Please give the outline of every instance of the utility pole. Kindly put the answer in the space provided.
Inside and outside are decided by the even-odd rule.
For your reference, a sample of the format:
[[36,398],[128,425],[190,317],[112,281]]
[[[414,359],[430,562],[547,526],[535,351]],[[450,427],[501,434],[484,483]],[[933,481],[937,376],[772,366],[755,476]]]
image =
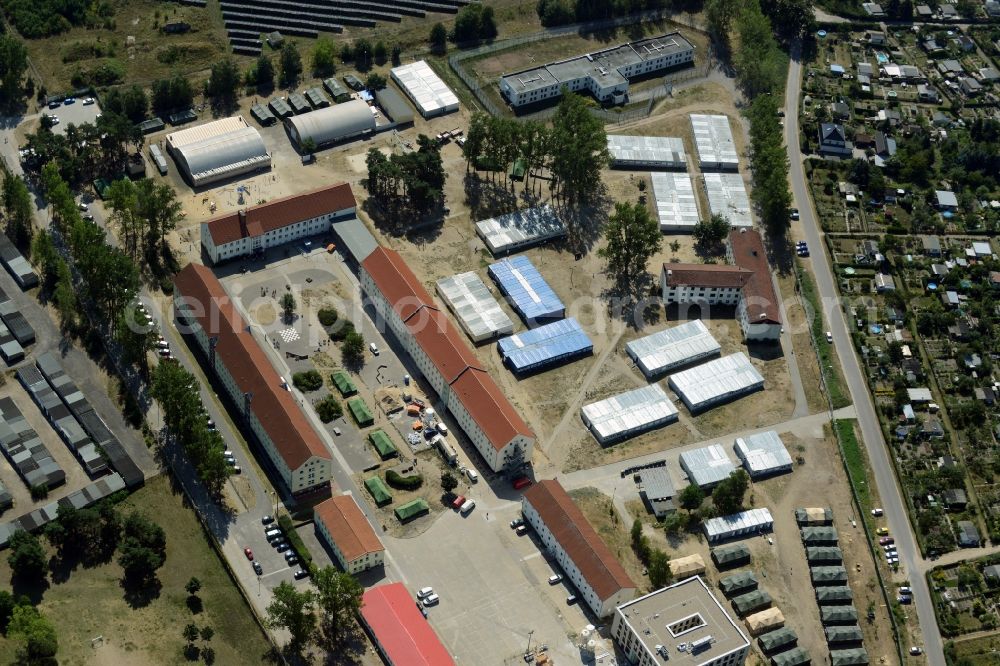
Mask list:
[[534,632],[534,629],[528,631],[528,641],[525,654],[530,654],[530,645],[532,636]]

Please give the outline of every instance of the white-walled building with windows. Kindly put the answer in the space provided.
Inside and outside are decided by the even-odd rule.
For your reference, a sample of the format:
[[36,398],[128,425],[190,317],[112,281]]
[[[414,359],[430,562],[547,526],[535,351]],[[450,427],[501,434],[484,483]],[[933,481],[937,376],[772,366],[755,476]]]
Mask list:
[[621,605],[616,609],[611,628],[611,635],[633,666],[661,666],[665,663],[677,666],[743,666],[750,649],[750,640],[699,575],[685,579]]
[[200,224],[201,240],[204,251],[214,264],[240,257],[262,252],[273,247],[329,231],[333,222],[353,216],[356,210],[356,202],[349,183],[340,183],[301,194],[278,199],[223,215]]
[[615,611],[616,607],[633,599],[636,593],[636,585],[558,481],[553,479],[540,481],[527,489],[522,496],[522,511],[525,521],[536,533],[543,546],[555,559],[566,576],[578,592],[580,598],[598,618],[606,617]]
[[563,86],[571,92],[588,91],[600,102],[623,103],[628,92],[630,79],[694,62],[694,46],[677,31],[628,43],[606,49],[502,76],[499,85],[501,93],[514,108],[524,107],[560,96]]
[[486,371],[445,313],[441,310],[397,252],[379,246],[360,263],[359,279],[362,291],[374,308],[377,320],[384,322],[413,360],[421,374],[436,392],[444,405],[494,472],[513,468],[530,461],[535,435]]
[[314,506],[314,525],[317,533],[331,550],[340,566],[348,573],[355,574],[383,564],[385,548],[366,517],[351,494],[333,496]]
[[210,369],[221,383],[237,411],[233,414],[234,420],[252,433],[289,491],[294,495],[329,490],[332,461],[331,454],[307,420],[283,379],[278,375],[219,281],[208,268],[192,262],[175,276],[173,300],[175,322],[179,331],[193,336]]

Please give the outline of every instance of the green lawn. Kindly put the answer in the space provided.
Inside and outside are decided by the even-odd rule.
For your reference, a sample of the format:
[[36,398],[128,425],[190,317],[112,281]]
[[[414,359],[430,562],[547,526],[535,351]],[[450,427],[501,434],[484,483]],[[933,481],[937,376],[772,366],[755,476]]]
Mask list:
[[835,427],[842,443],[844,456],[850,475],[850,481],[854,485],[860,501],[862,511],[866,517],[870,515],[869,511],[872,506],[870,484],[867,478],[867,472],[868,466],[865,454],[861,447],[855,431],[855,420],[835,420]]
[[820,302],[812,277],[807,271],[798,270],[798,282],[801,295],[807,303],[813,315],[811,322],[810,331],[819,356],[820,370],[823,375],[834,409],[838,409],[848,405],[852,402],[844,387],[844,383],[835,349],[826,339],[826,327]]
[[[78,567],[64,580],[55,583],[50,575],[50,586],[41,592],[40,610],[56,624],[59,640],[59,663],[64,666],[135,664],[184,664],[182,629],[189,622],[214,628],[215,634],[209,643],[216,652],[216,664],[238,664],[261,663],[271,647],[182,495],[172,493],[169,480],[161,476],[152,480],[121,505],[123,512],[139,509],[162,526],[167,536],[167,561],[159,571],[160,591],[148,604],[132,608],[125,600],[120,585],[121,569],[114,561],[90,568]],[[201,580],[203,609],[196,615],[189,609],[184,586],[193,575]],[[0,636],[0,663],[13,663],[16,645]],[[9,590],[11,575],[5,553],[0,558],[0,578]],[[104,636],[104,647],[91,648],[91,639]]]

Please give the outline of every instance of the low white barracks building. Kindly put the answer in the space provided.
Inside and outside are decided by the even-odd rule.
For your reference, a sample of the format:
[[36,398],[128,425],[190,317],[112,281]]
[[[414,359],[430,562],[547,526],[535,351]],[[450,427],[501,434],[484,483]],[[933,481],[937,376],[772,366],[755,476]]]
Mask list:
[[340,183],[302,194],[278,199],[217,217],[200,225],[202,246],[214,265],[235,258],[262,252],[270,248],[328,231],[333,221],[356,214],[356,202],[349,184]]
[[526,521],[536,533],[544,546],[556,559],[566,576],[578,591],[581,598],[600,619],[614,612],[616,607],[633,599],[637,593],[636,585],[557,480],[542,480],[526,490],[522,497],[522,512]]
[[174,316],[179,331],[193,335],[211,370],[225,388],[231,401],[239,410],[234,420],[247,424],[293,496],[329,488],[332,460],[328,450],[306,419],[300,408],[252,335],[248,332],[246,323],[211,270],[199,264],[188,264],[174,279]]
[[414,361],[421,373],[493,471],[497,472],[518,461],[530,461],[535,435],[483,367],[456,328],[417,279],[397,252],[380,246],[361,262],[360,273],[361,288],[374,307],[379,321],[383,320]]

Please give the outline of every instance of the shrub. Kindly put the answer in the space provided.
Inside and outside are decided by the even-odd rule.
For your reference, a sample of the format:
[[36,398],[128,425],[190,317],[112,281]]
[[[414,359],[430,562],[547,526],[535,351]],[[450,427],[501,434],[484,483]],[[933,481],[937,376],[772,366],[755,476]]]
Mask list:
[[310,370],[305,372],[296,373],[292,375],[293,385],[300,390],[307,392],[315,391],[322,387],[323,383],[322,376],[315,370]]
[[337,321],[339,317],[337,310],[333,308],[324,308],[319,310],[318,317],[320,324],[326,327],[334,325]]
[[343,408],[340,402],[332,395],[328,395],[317,403],[315,407],[318,415],[323,423],[328,423],[343,415]]
[[418,474],[404,477],[393,470],[386,471],[386,480],[389,485],[394,488],[404,490],[415,490],[421,487],[423,480],[422,475]]
[[292,521],[291,517],[285,514],[278,515],[278,523],[284,533],[284,537],[288,542],[293,550],[299,555],[301,569],[309,570],[313,558],[295,529],[295,525]]
[[355,332],[353,324],[349,321],[344,321],[341,326],[337,326],[329,333],[331,338],[335,341],[342,341],[350,334]]

